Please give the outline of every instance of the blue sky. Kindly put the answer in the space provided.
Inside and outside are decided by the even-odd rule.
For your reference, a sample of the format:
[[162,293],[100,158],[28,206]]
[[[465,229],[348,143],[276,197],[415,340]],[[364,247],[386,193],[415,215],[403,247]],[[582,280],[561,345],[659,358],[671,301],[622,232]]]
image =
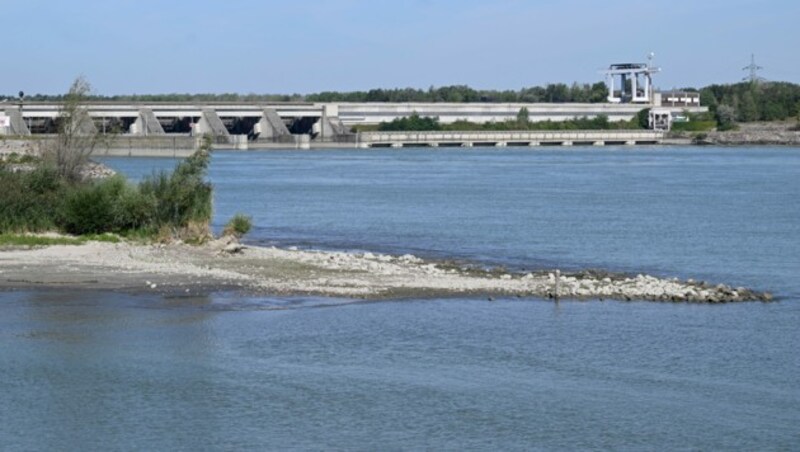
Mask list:
[[598,71],[612,62],[645,61],[648,51],[656,52],[655,63],[664,70],[655,80],[661,89],[740,80],[753,52],[767,79],[800,82],[800,62],[795,49],[800,40],[800,4],[797,0],[619,1],[558,0],[419,0],[393,1],[371,0],[237,1],[71,0],[0,0],[4,47],[0,77],[0,93],[61,93],[77,75],[86,75],[98,94],[166,93],[173,92],[306,93],[330,90],[364,90],[377,87],[419,87],[465,84],[478,88],[510,89],[556,82],[594,82],[602,79]]

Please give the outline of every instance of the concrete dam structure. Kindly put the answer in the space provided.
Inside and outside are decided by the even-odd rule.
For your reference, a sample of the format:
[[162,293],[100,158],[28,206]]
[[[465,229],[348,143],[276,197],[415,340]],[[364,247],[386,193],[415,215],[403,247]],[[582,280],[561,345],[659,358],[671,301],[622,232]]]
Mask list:
[[[366,147],[387,145],[402,146],[400,135],[386,141],[376,138],[386,136],[376,132],[352,133],[351,128],[358,125],[372,125],[412,115],[437,117],[442,124],[463,120],[477,123],[500,122],[515,119],[522,108],[527,109],[530,121],[560,121],[584,116],[590,118],[605,114],[611,121],[629,120],[648,105],[604,103],[597,104],[563,103],[526,104],[522,103],[493,104],[489,103],[205,103],[156,102],[149,103],[109,102],[88,102],[86,108],[97,131],[114,134],[133,143],[138,136],[169,144],[170,138],[181,149],[192,147],[179,141],[194,141],[195,137],[211,134],[218,148],[253,149],[274,147],[307,148],[317,144]],[[26,102],[0,105],[0,116],[5,116],[5,126],[0,126],[0,135],[48,135],[56,133],[61,104],[49,102]],[[583,139],[575,139],[569,136],[552,138],[537,135],[522,139],[461,139],[450,133],[440,142],[444,145],[478,143],[512,143],[547,144],[551,141],[563,144],[576,142],[596,144],[607,141],[628,143],[659,141],[651,139],[607,139],[597,135]],[[672,107],[673,113],[706,111],[705,107]],[[421,144],[438,145],[437,141],[430,137],[425,140],[412,140]],[[129,150],[137,147],[131,143]]]

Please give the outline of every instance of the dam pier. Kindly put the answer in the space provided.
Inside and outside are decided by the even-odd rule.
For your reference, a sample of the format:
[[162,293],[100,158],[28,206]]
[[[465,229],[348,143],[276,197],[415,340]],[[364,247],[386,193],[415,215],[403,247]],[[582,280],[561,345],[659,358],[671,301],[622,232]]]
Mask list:
[[[354,126],[373,125],[412,115],[437,117],[442,124],[464,121],[478,123],[501,122],[515,119],[522,109],[526,109],[530,122],[561,121],[579,117],[591,118],[603,115],[611,121],[631,120],[646,105],[626,103],[539,103],[307,103],[211,102],[207,103],[185,102],[89,102],[84,106],[92,119],[85,132],[115,134],[108,149],[97,152],[112,155],[186,155],[194,149],[199,136],[212,135],[216,147],[227,149],[301,149],[343,147],[354,148],[424,146],[436,147],[457,146],[538,146],[659,144],[664,140],[662,132],[646,130],[536,131],[502,132],[488,131],[462,132],[351,132]],[[55,102],[12,102],[0,104],[0,135],[19,137],[32,136],[45,138],[56,134],[62,105]],[[705,107],[680,105],[658,108],[674,115],[687,111],[694,112],[706,111]]]

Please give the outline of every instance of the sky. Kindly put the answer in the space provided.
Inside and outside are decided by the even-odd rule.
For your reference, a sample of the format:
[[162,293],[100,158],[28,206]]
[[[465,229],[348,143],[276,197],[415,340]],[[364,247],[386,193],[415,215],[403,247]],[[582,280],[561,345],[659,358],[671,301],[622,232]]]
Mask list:
[[0,72],[0,93],[64,93],[76,76],[86,76],[96,94],[233,93],[285,94],[464,84],[481,89],[516,89],[550,83],[592,83],[603,80],[600,70],[615,62],[646,62],[648,53],[655,52],[653,63],[663,69],[654,82],[661,89],[737,82],[748,74],[741,69],[750,63],[751,53],[764,68],[760,75],[770,80],[800,82],[800,62],[795,49],[800,40],[800,0],[674,0],[667,2],[616,0],[599,1],[579,0],[306,0],[302,1],[240,0],[215,1],[95,0],[0,0],[4,48]]

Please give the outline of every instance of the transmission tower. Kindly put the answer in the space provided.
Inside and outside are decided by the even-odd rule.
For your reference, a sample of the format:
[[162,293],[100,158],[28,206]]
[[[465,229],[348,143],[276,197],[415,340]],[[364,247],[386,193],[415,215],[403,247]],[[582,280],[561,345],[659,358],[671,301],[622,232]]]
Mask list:
[[743,68],[742,70],[749,71],[748,77],[743,78],[743,81],[749,81],[752,83],[756,83],[766,80],[758,75],[758,71],[764,69],[763,67],[759,66],[755,63],[755,59],[754,54],[751,54],[751,64]]

